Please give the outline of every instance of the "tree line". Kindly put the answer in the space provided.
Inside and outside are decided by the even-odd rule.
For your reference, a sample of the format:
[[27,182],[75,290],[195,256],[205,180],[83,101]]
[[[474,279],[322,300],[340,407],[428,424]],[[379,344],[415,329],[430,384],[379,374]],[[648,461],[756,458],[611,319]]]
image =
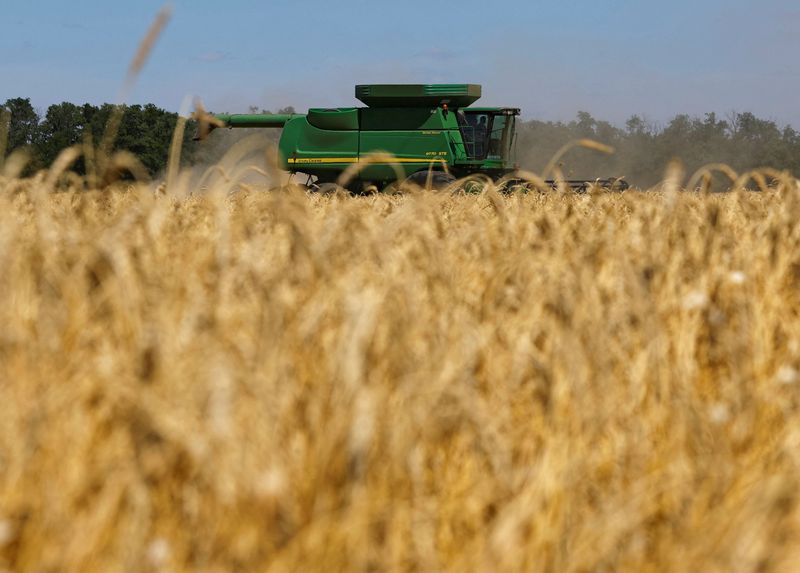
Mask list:
[[[702,117],[679,115],[663,125],[653,124],[638,116],[631,117],[622,128],[596,118],[586,112],[579,112],[574,120],[568,122],[532,120],[520,122],[516,144],[519,164],[538,173],[564,144],[581,138],[590,138],[614,147],[616,151],[611,157],[585,149],[574,149],[564,157],[561,169],[570,178],[625,177],[631,183],[644,187],[656,184],[661,178],[666,165],[674,158],[681,159],[689,172],[711,163],[726,163],[739,172],[766,166],[800,175],[800,133],[790,126],[779,126],[776,122],[758,118],[751,113],[732,113],[722,119],[712,112]],[[28,99],[13,97],[0,106],[10,113],[6,153],[25,148],[32,159],[27,171],[32,172],[50,165],[64,148],[83,143],[90,137],[96,146],[115,107],[110,104],[81,106],[66,102],[49,106],[42,116]],[[178,116],[151,104],[125,106],[114,149],[125,149],[135,154],[153,176],[166,167],[172,137]],[[185,164],[211,162],[244,133],[217,135],[218,141],[199,146],[190,140],[194,130],[191,125],[186,129],[183,157]],[[278,133],[271,133],[264,139],[272,141]],[[294,112],[293,108],[283,108],[280,113]],[[75,168],[80,172],[83,166],[80,162]]]
[[632,116],[622,128],[594,118],[588,112],[579,112],[572,122],[529,121],[521,123],[517,144],[519,161],[525,167],[539,173],[565,143],[583,138],[589,138],[614,147],[615,153],[609,156],[585,149],[574,149],[564,156],[562,168],[566,176],[578,178],[613,177],[624,176],[629,182],[642,187],[649,187],[661,181],[666,167],[672,159],[680,159],[689,173],[711,163],[726,163],[739,173],[763,167],[770,167],[800,175],[800,134],[790,126],[780,126],[774,121],[761,119],[750,113],[732,113],[723,119],[711,112],[702,117],[678,115],[664,125],[650,123],[638,116]]
[[[97,106],[90,104],[77,105],[67,102],[51,105],[42,116],[27,98],[12,98],[3,103],[0,108],[10,113],[7,137],[7,153],[22,149],[28,152],[30,159],[26,172],[31,173],[51,165],[62,150],[73,145],[91,143],[95,146],[99,146],[116,105],[108,104]],[[152,175],[161,172],[166,166],[173,133],[178,117],[176,113],[169,112],[151,104],[124,106],[113,150],[126,150],[134,153]],[[186,160],[191,160],[194,147],[191,143],[191,129],[185,135]],[[74,167],[77,172],[83,172],[83,164],[81,160]]]

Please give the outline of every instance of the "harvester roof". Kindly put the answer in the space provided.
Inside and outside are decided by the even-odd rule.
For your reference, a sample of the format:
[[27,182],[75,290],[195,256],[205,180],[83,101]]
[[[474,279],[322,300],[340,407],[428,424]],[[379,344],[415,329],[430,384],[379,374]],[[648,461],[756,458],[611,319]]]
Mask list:
[[370,107],[434,107],[444,104],[454,108],[467,107],[481,98],[481,86],[476,84],[373,84],[356,86],[355,93],[356,98]]

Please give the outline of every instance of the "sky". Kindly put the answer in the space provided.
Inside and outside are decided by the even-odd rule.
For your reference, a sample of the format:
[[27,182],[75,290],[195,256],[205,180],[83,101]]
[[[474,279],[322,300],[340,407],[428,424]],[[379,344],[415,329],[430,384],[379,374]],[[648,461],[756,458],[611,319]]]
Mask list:
[[[482,83],[482,104],[521,107],[526,119],[570,120],[580,109],[621,126],[634,113],[660,125],[679,113],[701,116],[705,113],[754,112],[757,116],[800,128],[800,6],[799,0],[485,0],[384,2],[376,0],[174,0],[171,19],[127,100],[131,103],[153,103],[176,112],[187,97],[200,97],[208,109],[218,112],[245,112],[250,105],[273,110],[293,104],[297,109],[359,105],[353,94],[356,83]],[[0,0],[0,102],[12,97],[29,97],[40,110],[60,101],[100,103],[118,101],[128,65],[148,27],[164,2],[147,0],[123,3],[95,0]]]

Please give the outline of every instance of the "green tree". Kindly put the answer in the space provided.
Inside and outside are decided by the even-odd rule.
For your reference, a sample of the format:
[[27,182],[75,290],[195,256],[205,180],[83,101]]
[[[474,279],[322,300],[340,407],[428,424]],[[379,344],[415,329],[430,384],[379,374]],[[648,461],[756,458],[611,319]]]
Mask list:
[[35,141],[38,125],[40,119],[38,114],[28,98],[13,98],[8,100],[1,106],[10,112],[11,116],[8,137],[8,152],[21,148],[32,145]]
[[44,119],[38,127],[35,141],[39,156],[45,165],[50,165],[62,150],[73,145],[81,142],[85,123],[83,109],[71,103],[64,102],[60,104],[51,105],[48,109]]
[[[123,116],[115,148],[128,150],[138,157],[151,174],[155,175],[166,168],[173,135],[178,119],[177,114],[165,111],[152,104],[148,104],[144,106],[136,105],[126,107]],[[187,129],[184,134],[183,146],[184,158],[191,157],[194,145],[191,139],[191,129]]]

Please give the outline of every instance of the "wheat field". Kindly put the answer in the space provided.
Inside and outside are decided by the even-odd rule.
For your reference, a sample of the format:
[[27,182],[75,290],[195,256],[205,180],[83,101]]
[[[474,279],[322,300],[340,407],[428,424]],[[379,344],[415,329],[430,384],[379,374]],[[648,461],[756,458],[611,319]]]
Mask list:
[[53,190],[42,178],[0,180],[0,568],[17,571],[548,571],[794,571],[800,553],[800,191],[793,180],[760,193],[740,191],[719,195],[675,191],[608,193],[411,193],[359,197],[216,187],[184,197],[154,193],[153,184],[120,185],[105,191]]

